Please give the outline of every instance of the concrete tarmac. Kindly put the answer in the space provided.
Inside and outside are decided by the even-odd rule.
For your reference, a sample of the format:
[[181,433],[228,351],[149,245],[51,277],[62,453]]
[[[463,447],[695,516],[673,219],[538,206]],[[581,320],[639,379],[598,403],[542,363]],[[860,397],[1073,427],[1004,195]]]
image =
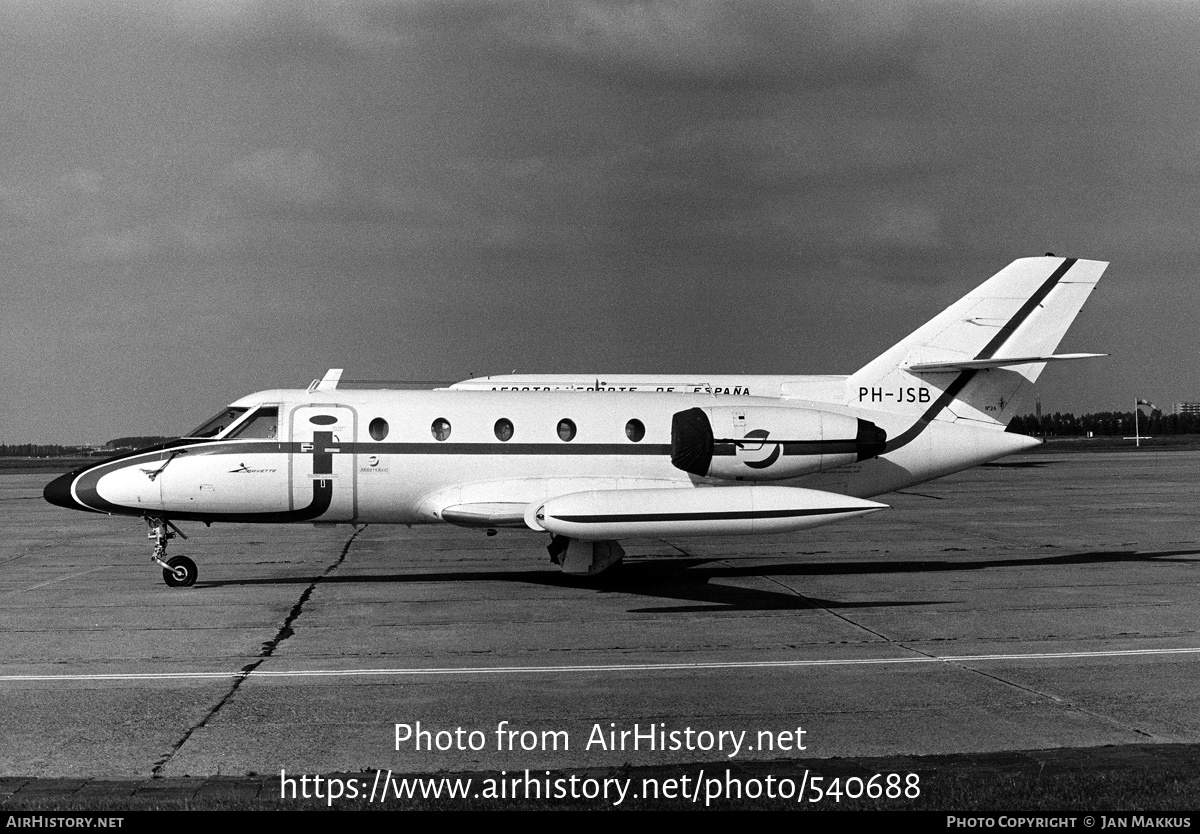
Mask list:
[[[1023,455],[883,497],[894,509],[838,525],[783,536],[628,542],[628,561],[616,575],[593,584],[564,577],[548,562],[542,536],[503,530],[497,537],[455,528],[184,525],[190,538],[170,545],[199,563],[199,582],[188,590],[164,585],[141,520],[74,513],[43,503],[40,490],[51,474],[0,476],[0,625],[0,778],[131,779],[291,773],[563,770],[808,758],[912,756],[1119,745],[1200,743],[1200,716],[1193,706],[1200,677],[1199,452]],[[410,725],[414,736],[397,742],[396,724]]]

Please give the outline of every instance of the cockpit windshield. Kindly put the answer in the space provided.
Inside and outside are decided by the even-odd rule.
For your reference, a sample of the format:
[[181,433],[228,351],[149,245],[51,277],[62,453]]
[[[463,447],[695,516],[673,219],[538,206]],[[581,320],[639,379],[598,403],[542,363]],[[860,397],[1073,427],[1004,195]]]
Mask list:
[[209,438],[217,436],[248,411],[247,407],[227,407],[192,431],[184,435],[185,438]]
[[263,406],[256,409],[253,414],[241,422],[225,439],[265,439],[272,440],[277,439],[278,431],[278,408],[274,406]]

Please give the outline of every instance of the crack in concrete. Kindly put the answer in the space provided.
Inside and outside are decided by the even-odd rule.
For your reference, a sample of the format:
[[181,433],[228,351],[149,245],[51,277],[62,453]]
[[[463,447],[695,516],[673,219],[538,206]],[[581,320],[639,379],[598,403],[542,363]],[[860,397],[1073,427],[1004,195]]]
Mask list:
[[163,778],[163,772],[174,756],[188,741],[194,733],[207,725],[233,697],[250,674],[254,671],[266,660],[271,657],[282,642],[295,634],[292,625],[302,612],[303,608],[318,584],[334,570],[343,563],[355,539],[367,525],[357,528],[345,543],[336,560],[307,586],[291,609],[275,636],[270,640],[263,643],[261,652],[256,659],[242,668],[234,679],[230,688],[205,716],[187,730],[165,755],[157,761],[151,771],[151,778],[158,779]]
[[[1114,719],[1086,709],[1065,699],[1014,682],[955,661],[944,661],[948,664],[969,673],[976,674],[1000,684],[1022,691],[1123,731],[1132,733],[1154,741],[1162,741],[1158,736],[1135,727],[1125,725]],[[894,639],[824,605],[784,582],[765,573],[759,573],[759,578],[776,585],[806,602],[814,608],[834,617],[854,628],[876,637],[887,644],[919,656],[941,661],[940,655],[933,654]],[[694,556],[685,549],[664,539],[659,540],[686,556]],[[977,533],[971,534],[1009,544],[1021,544]],[[735,567],[727,560],[715,559],[710,561],[728,567]],[[949,525],[941,525],[952,529]]]
[[1159,737],[1151,733],[1124,724],[1109,717],[1087,709],[1064,698],[1026,686],[985,671],[968,666],[961,662],[950,662],[956,667],[1018,690],[1052,702],[1057,705],[1106,724],[1117,729],[1135,734],[1150,740],[1161,741]]
[[[946,663],[969,673],[973,673],[998,683],[1052,702],[1058,706],[1068,709],[1126,732],[1130,732],[1153,741],[1161,741],[1158,736],[1135,727],[1125,725],[1111,718],[1086,709],[1063,698],[1015,682],[956,661],[945,661]],[[940,661],[940,656],[922,650],[891,638],[820,604],[783,582],[772,577],[763,575],[762,578],[781,586],[820,610],[837,618],[851,626],[876,636],[888,644],[920,656]]]
[[[764,579],[781,587],[808,603],[814,608],[839,619],[850,626],[870,634],[891,645],[897,645],[908,650],[908,647],[898,643],[886,635],[876,631],[839,613],[809,597],[793,587],[771,576],[760,574],[760,578]],[[724,562],[727,566],[732,567],[728,562]]]

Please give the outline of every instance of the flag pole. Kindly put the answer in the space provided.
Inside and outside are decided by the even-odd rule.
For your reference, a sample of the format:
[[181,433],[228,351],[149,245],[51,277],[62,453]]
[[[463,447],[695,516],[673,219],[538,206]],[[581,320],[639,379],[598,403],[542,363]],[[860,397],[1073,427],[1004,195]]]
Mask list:
[[1139,402],[1137,398],[1135,398],[1135,407],[1134,411],[1135,417],[1135,447],[1141,448],[1140,447],[1139,413]]

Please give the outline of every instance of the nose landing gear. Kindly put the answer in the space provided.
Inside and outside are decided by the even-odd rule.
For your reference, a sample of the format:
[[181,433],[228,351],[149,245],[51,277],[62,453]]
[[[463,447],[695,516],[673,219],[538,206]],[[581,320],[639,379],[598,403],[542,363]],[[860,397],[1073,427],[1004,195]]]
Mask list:
[[163,567],[163,578],[167,585],[173,587],[190,587],[197,579],[197,567],[192,560],[184,556],[176,556],[166,560],[167,543],[177,535],[186,540],[187,536],[175,525],[165,518],[148,516],[145,520],[150,528],[148,538],[154,540],[155,545],[151,560]]

